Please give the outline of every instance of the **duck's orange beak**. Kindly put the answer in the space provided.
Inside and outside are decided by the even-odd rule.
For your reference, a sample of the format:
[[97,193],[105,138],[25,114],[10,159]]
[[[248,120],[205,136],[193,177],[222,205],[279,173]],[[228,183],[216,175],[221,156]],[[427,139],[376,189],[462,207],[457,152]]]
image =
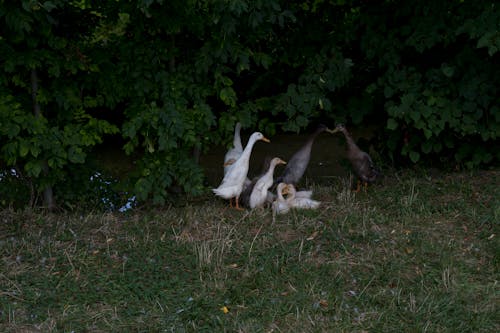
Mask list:
[[288,186],[284,186],[282,190],[282,195],[287,195],[289,193],[289,189]]
[[333,134],[339,131],[339,129],[337,128],[333,129],[333,130],[328,128],[325,130],[329,133]]
[[261,139],[261,140],[265,142],[270,143],[270,140],[268,138],[264,137]]

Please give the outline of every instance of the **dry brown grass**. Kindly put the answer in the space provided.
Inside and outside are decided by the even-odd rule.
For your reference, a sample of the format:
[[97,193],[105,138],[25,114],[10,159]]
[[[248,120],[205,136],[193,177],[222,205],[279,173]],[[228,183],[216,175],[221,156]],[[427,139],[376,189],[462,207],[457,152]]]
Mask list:
[[[209,196],[206,202],[188,205],[182,208],[168,207],[161,210],[86,215],[1,211],[0,276],[1,330],[10,332],[107,331],[229,331],[245,332],[268,331],[298,332],[339,331],[426,331],[447,332],[456,331],[493,332],[500,328],[495,315],[498,309],[498,258],[499,172],[491,171],[472,176],[461,174],[440,176],[400,175],[370,187],[367,192],[352,193],[350,179],[336,179],[328,186],[313,186],[314,197],[322,202],[321,209],[308,211],[296,210],[273,218],[271,210],[239,211],[229,210],[224,201]],[[222,305],[230,309],[227,315],[221,311]]]

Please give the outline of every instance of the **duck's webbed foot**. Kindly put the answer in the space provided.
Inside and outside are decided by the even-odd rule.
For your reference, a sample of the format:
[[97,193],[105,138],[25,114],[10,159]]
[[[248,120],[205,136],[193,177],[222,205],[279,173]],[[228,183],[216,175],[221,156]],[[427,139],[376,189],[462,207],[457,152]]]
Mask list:
[[239,197],[236,197],[235,199],[235,203],[236,203],[234,208],[238,210],[244,210],[244,208],[240,207],[239,204]]

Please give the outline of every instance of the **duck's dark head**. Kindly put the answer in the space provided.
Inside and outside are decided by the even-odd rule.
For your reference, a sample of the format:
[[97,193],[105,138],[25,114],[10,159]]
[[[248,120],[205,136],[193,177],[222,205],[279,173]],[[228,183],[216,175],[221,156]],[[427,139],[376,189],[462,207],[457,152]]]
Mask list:
[[328,127],[324,124],[320,124],[317,126],[317,130],[326,130],[327,128]]
[[332,130],[328,128],[325,124],[319,124],[317,127],[315,132],[318,133],[325,132],[323,131],[330,132],[331,134]]

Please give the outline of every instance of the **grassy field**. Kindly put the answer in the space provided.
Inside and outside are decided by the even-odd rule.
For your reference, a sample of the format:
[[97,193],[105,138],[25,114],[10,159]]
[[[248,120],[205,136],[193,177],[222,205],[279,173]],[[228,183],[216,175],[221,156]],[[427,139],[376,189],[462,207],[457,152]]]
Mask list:
[[349,179],[334,178],[328,186],[313,186],[315,199],[322,201],[321,209],[314,211],[295,211],[274,218],[270,210],[238,211],[228,209],[225,202],[209,194],[206,201],[189,203],[185,206],[127,213],[47,214],[4,210],[0,212],[0,332],[375,332],[500,332],[499,243],[500,199],[500,171],[483,171],[474,173],[432,174],[410,172],[392,175],[364,193],[351,193]]

